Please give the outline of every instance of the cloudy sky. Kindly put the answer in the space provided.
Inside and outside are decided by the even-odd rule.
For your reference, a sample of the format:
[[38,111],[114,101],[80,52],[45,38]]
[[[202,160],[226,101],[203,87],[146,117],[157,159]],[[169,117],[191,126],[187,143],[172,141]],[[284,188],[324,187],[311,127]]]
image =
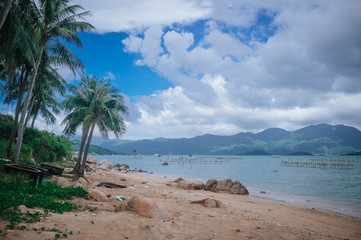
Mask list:
[[[85,48],[81,50],[73,48],[74,52],[83,60],[87,74],[109,78],[125,95],[131,113],[126,118],[127,130],[124,139],[138,139],[162,137],[191,137],[208,133],[220,135],[230,135],[245,131],[258,132],[271,127],[279,127],[288,130],[294,130],[308,125],[322,123],[351,125],[361,130],[361,0],[288,1],[234,0],[80,0],[74,1],[93,13],[89,20],[96,28],[96,32],[80,34]],[[69,71],[61,69],[63,76],[70,80],[74,78]],[[56,131],[57,126],[50,126]]]

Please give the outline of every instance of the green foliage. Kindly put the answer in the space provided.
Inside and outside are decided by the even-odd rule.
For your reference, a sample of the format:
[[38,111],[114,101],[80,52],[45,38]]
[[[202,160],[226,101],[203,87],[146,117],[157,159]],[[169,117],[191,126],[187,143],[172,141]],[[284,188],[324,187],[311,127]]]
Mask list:
[[44,208],[46,213],[49,211],[58,213],[62,213],[66,211],[78,210],[79,206],[62,200],[66,200],[71,199],[73,196],[84,197],[88,194],[83,188],[70,186],[63,188],[62,187],[50,182],[44,182],[43,185],[36,187],[32,186],[29,182],[24,181],[20,174],[19,176],[9,178],[3,176],[0,180],[0,213],[1,218],[10,222],[10,224],[6,226],[12,230],[17,223],[35,222],[40,221],[39,212],[31,213],[29,212],[25,213],[21,213],[18,207],[21,205],[32,208],[36,207],[40,208]]
[[[37,129],[33,128],[27,128],[24,135],[20,158],[24,161],[27,161],[33,158],[38,162],[53,162],[62,159],[63,157],[68,158],[72,157],[73,151],[72,144],[66,137],[62,136],[55,136],[55,134],[47,131],[41,131]],[[5,157],[5,152],[13,123],[0,123],[0,157]]]

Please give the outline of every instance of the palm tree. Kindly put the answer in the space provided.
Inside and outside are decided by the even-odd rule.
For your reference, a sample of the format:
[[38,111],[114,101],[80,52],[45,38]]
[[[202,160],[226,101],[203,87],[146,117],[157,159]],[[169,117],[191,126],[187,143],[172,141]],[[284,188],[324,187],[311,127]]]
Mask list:
[[74,135],[77,129],[81,126],[82,128],[82,137],[77,162],[77,163],[73,171],[79,175],[83,175],[84,173],[85,164],[95,127],[96,125],[104,138],[108,138],[108,133],[111,132],[118,138],[125,132],[126,128],[122,117],[119,113],[127,113],[127,108],[124,103],[123,98],[118,89],[112,87],[109,81],[102,79],[100,80],[95,77],[90,78],[87,76],[83,76],[79,84],[70,86],[70,91],[74,94],[68,96],[64,102],[65,109],[70,112],[64,119],[62,123],[66,125],[64,131],[65,135]]
[[1,29],[4,23],[9,11],[11,7],[12,0],[5,0],[1,9],[0,14],[0,29]]
[[75,74],[75,70],[79,68],[83,68],[81,61],[60,41],[62,39],[70,43],[75,43],[78,47],[82,46],[81,41],[77,35],[80,32],[93,29],[93,26],[86,22],[79,21],[79,20],[90,14],[87,12],[77,13],[78,9],[84,9],[78,5],[68,6],[69,0],[39,0],[39,16],[40,16],[35,29],[40,33],[40,40],[37,42],[38,48],[35,65],[33,69],[25,100],[24,101],[18,128],[17,142],[12,162],[17,163],[19,158],[20,150],[25,129],[25,119],[38,71],[44,52],[48,52],[53,53],[54,58],[52,58],[50,62],[56,65],[67,65]]
[[28,114],[26,118],[25,125],[26,127],[31,117],[33,120],[31,126],[33,128],[35,120],[39,113],[45,120],[47,125],[55,123],[56,119],[53,113],[59,114],[61,109],[62,109],[62,105],[58,102],[57,97],[58,92],[62,97],[65,93],[66,87],[66,82],[58,72],[54,68],[47,64],[43,64],[38,71],[40,71],[34,87],[34,93],[32,97],[30,106],[28,110]]

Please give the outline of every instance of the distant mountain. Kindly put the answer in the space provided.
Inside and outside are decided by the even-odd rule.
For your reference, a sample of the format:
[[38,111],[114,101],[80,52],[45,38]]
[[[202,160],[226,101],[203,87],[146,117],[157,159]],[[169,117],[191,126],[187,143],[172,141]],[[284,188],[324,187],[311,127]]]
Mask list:
[[288,131],[278,128],[270,128],[256,134],[247,132],[229,136],[220,136],[208,134],[191,138],[170,139],[164,138],[158,138],[150,140],[139,140],[135,141],[119,140],[98,140],[97,145],[119,153],[133,154],[134,148],[137,154],[153,154],[157,153],[161,154],[188,155],[188,154],[195,155],[199,154],[222,155],[255,154],[263,155],[266,154],[277,155],[298,154],[303,153],[319,155],[344,155],[349,153],[361,151],[361,132],[357,129],[353,127],[341,125],[337,125],[333,126],[324,124],[310,126],[293,131]]

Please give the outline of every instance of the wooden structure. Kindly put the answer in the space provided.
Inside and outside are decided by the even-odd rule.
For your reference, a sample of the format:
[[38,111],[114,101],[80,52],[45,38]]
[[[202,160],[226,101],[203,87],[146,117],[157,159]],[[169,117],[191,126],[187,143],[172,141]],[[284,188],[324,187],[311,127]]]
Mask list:
[[303,160],[294,160],[282,161],[281,164],[287,166],[305,167],[322,168],[343,169],[353,169],[354,165],[354,160],[352,159],[339,159],[319,158],[311,158],[313,159]]

